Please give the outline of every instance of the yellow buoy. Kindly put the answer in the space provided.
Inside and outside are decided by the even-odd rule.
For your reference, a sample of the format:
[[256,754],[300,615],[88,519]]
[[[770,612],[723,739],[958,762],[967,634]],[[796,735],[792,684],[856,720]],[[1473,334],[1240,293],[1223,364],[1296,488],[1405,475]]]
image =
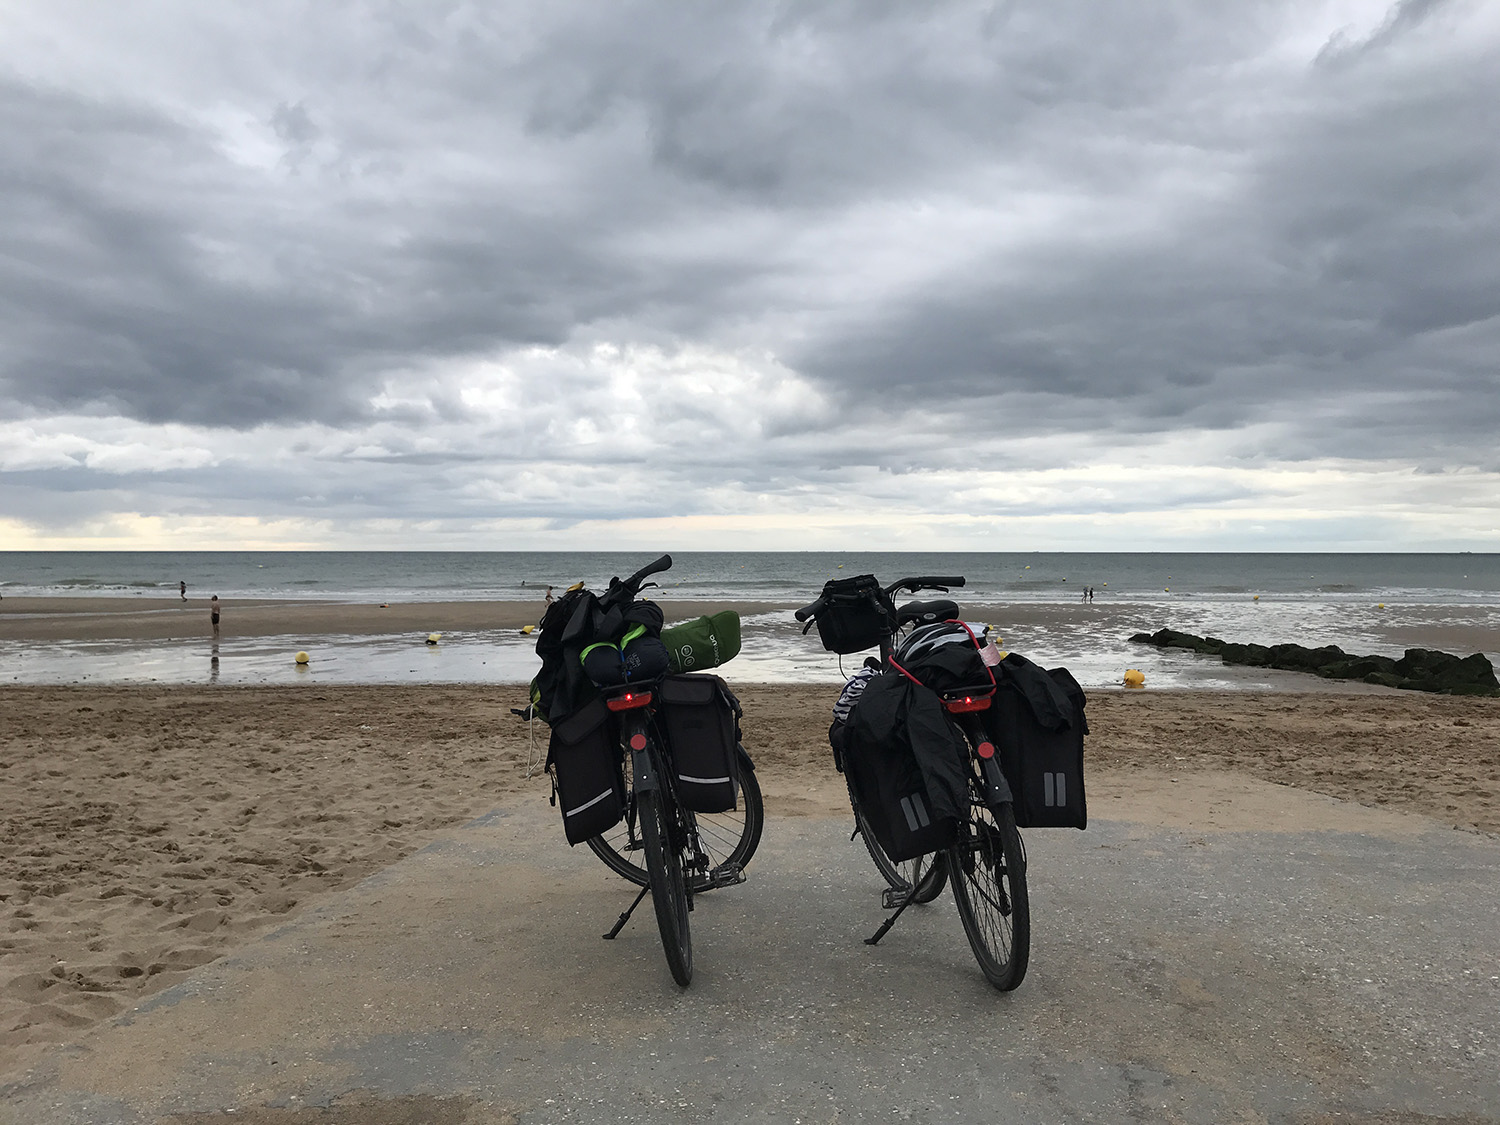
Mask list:
[[1253,600],[1258,602],[1260,600],[1260,596],[1256,594],[1253,598]]
[[1382,609],[1386,608],[1384,603],[1378,603],[1377,608]]
[[438,644],[441,636],[441,633],[429,633],[426,639],[426,645],[434,646]]
[[309,654],[304,651],[298,651],[295,656],[295,662],[299,665],[307,665],[309,662]]
[[522,627],[520,631],[523,635],[530,635],[535,630],[536,626],[529,624]]
[[1170,592],[1170,588],[1169,587],[1165,587],[1163,592]]
[[1134,668],[1125,670],[1123,681],[1126,688],[1143,688],[1145,681],[1144,673],[1139,670]]

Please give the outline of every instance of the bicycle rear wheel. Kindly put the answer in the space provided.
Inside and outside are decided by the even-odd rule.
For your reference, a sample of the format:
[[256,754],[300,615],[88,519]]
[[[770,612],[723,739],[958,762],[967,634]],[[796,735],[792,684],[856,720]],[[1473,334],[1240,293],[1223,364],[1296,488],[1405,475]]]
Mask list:
[[[737,808],[723,813],[694,814],[699,842],[709,861],[709,873],[734,866],[742,869],[748,865],[760,842],[764,820],[763,798],[753,767],[747,754],[741,748],[736,754],[740,797]],[[626,815],[615,827],[586,841],[591,850],[615,873],[638,886],[647,886],[648,878],[643,856],[638,813],[634,806],[634,794],[628,794]],[[632,776],[628,749],[624,766],[626,778]]]
[[891,889],[895,891],[912,890],[912,901],[919,904],[931,902],[940,895],[948,879],[948,863],[945,853],[931,853],[906,861],[897,861],[890,858],[879,844],[862,811],[850,785],[849,796],[858,831],[876,867]]
[[636,794],[636,806],[651,894],[666,958],[674,980],[681,986],[689,985],[692,975],[692,953],[688,914],[689,908],[680,850],[674,840],[680,836],[669,819],[676,816],[675,804],[659,790],[646,790]]
[[947,850],[955,900],[970,946],[986,978],[999,990],[1008,991],[1018,986],[1025,976],[1029,958],[1029,907],[1023,846],[1009,802],[992,809],[973,801],[968,819],[959,826],[959,840]]

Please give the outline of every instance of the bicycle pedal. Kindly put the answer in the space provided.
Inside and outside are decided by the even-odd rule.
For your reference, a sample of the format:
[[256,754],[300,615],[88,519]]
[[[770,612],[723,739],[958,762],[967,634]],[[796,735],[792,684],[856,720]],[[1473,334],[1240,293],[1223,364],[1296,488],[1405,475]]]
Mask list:
[[882,892],[882,904],[884,909],[896,909],[905,905],[912,893],[911,888],[888,888]]
[[747,880],[740,865],[725,864],[701,876],[696,877],[694,881],[694,890],[699,891],[740,884]]

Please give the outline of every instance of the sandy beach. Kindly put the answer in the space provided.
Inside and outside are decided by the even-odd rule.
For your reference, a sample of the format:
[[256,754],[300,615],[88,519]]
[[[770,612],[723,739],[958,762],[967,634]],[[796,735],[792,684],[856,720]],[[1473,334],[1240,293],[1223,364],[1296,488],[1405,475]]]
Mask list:
[[[0,879],[0,1075],[271,928],[326,895],[419,848],[439,829],[518,801],[545,806],[550,783],[532,764],[544,750],[546,730],[531,731],[507,710],[524,702],[521,688],[376,686],[321,689],[170,687],[0,687],[0,849],[7,858]],[[1089,702],[1088,778],[1093,816],[1163,817],[1206,830],[1258,828],[1225,797],[1255,778],[1365,804],[1407,810],[1466,831],[1500,832],[1500,702],[1420,695],[1096,692]],[[741,687],[746,734],[772,817],[846,815],[842,783],[830,764],[824,735],[832,696],[825,686]],[[1297,815],[1270,807],[1254,816]]]

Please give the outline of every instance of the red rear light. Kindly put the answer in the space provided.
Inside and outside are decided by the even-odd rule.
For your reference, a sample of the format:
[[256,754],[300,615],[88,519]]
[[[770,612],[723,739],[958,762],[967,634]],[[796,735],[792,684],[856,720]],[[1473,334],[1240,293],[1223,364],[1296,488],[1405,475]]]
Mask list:
[[651,703],[653,696],[649,690],[641,692],[628,692],[624,694],[611,697],[606,700],[607,707],[612,711],[623,711],[645,707]]
[[948,697],[943,698],[943,706],[949,713],[966,713],[986,710],[991,706],[992,695],[987,693],[980,695],[968,695]]

